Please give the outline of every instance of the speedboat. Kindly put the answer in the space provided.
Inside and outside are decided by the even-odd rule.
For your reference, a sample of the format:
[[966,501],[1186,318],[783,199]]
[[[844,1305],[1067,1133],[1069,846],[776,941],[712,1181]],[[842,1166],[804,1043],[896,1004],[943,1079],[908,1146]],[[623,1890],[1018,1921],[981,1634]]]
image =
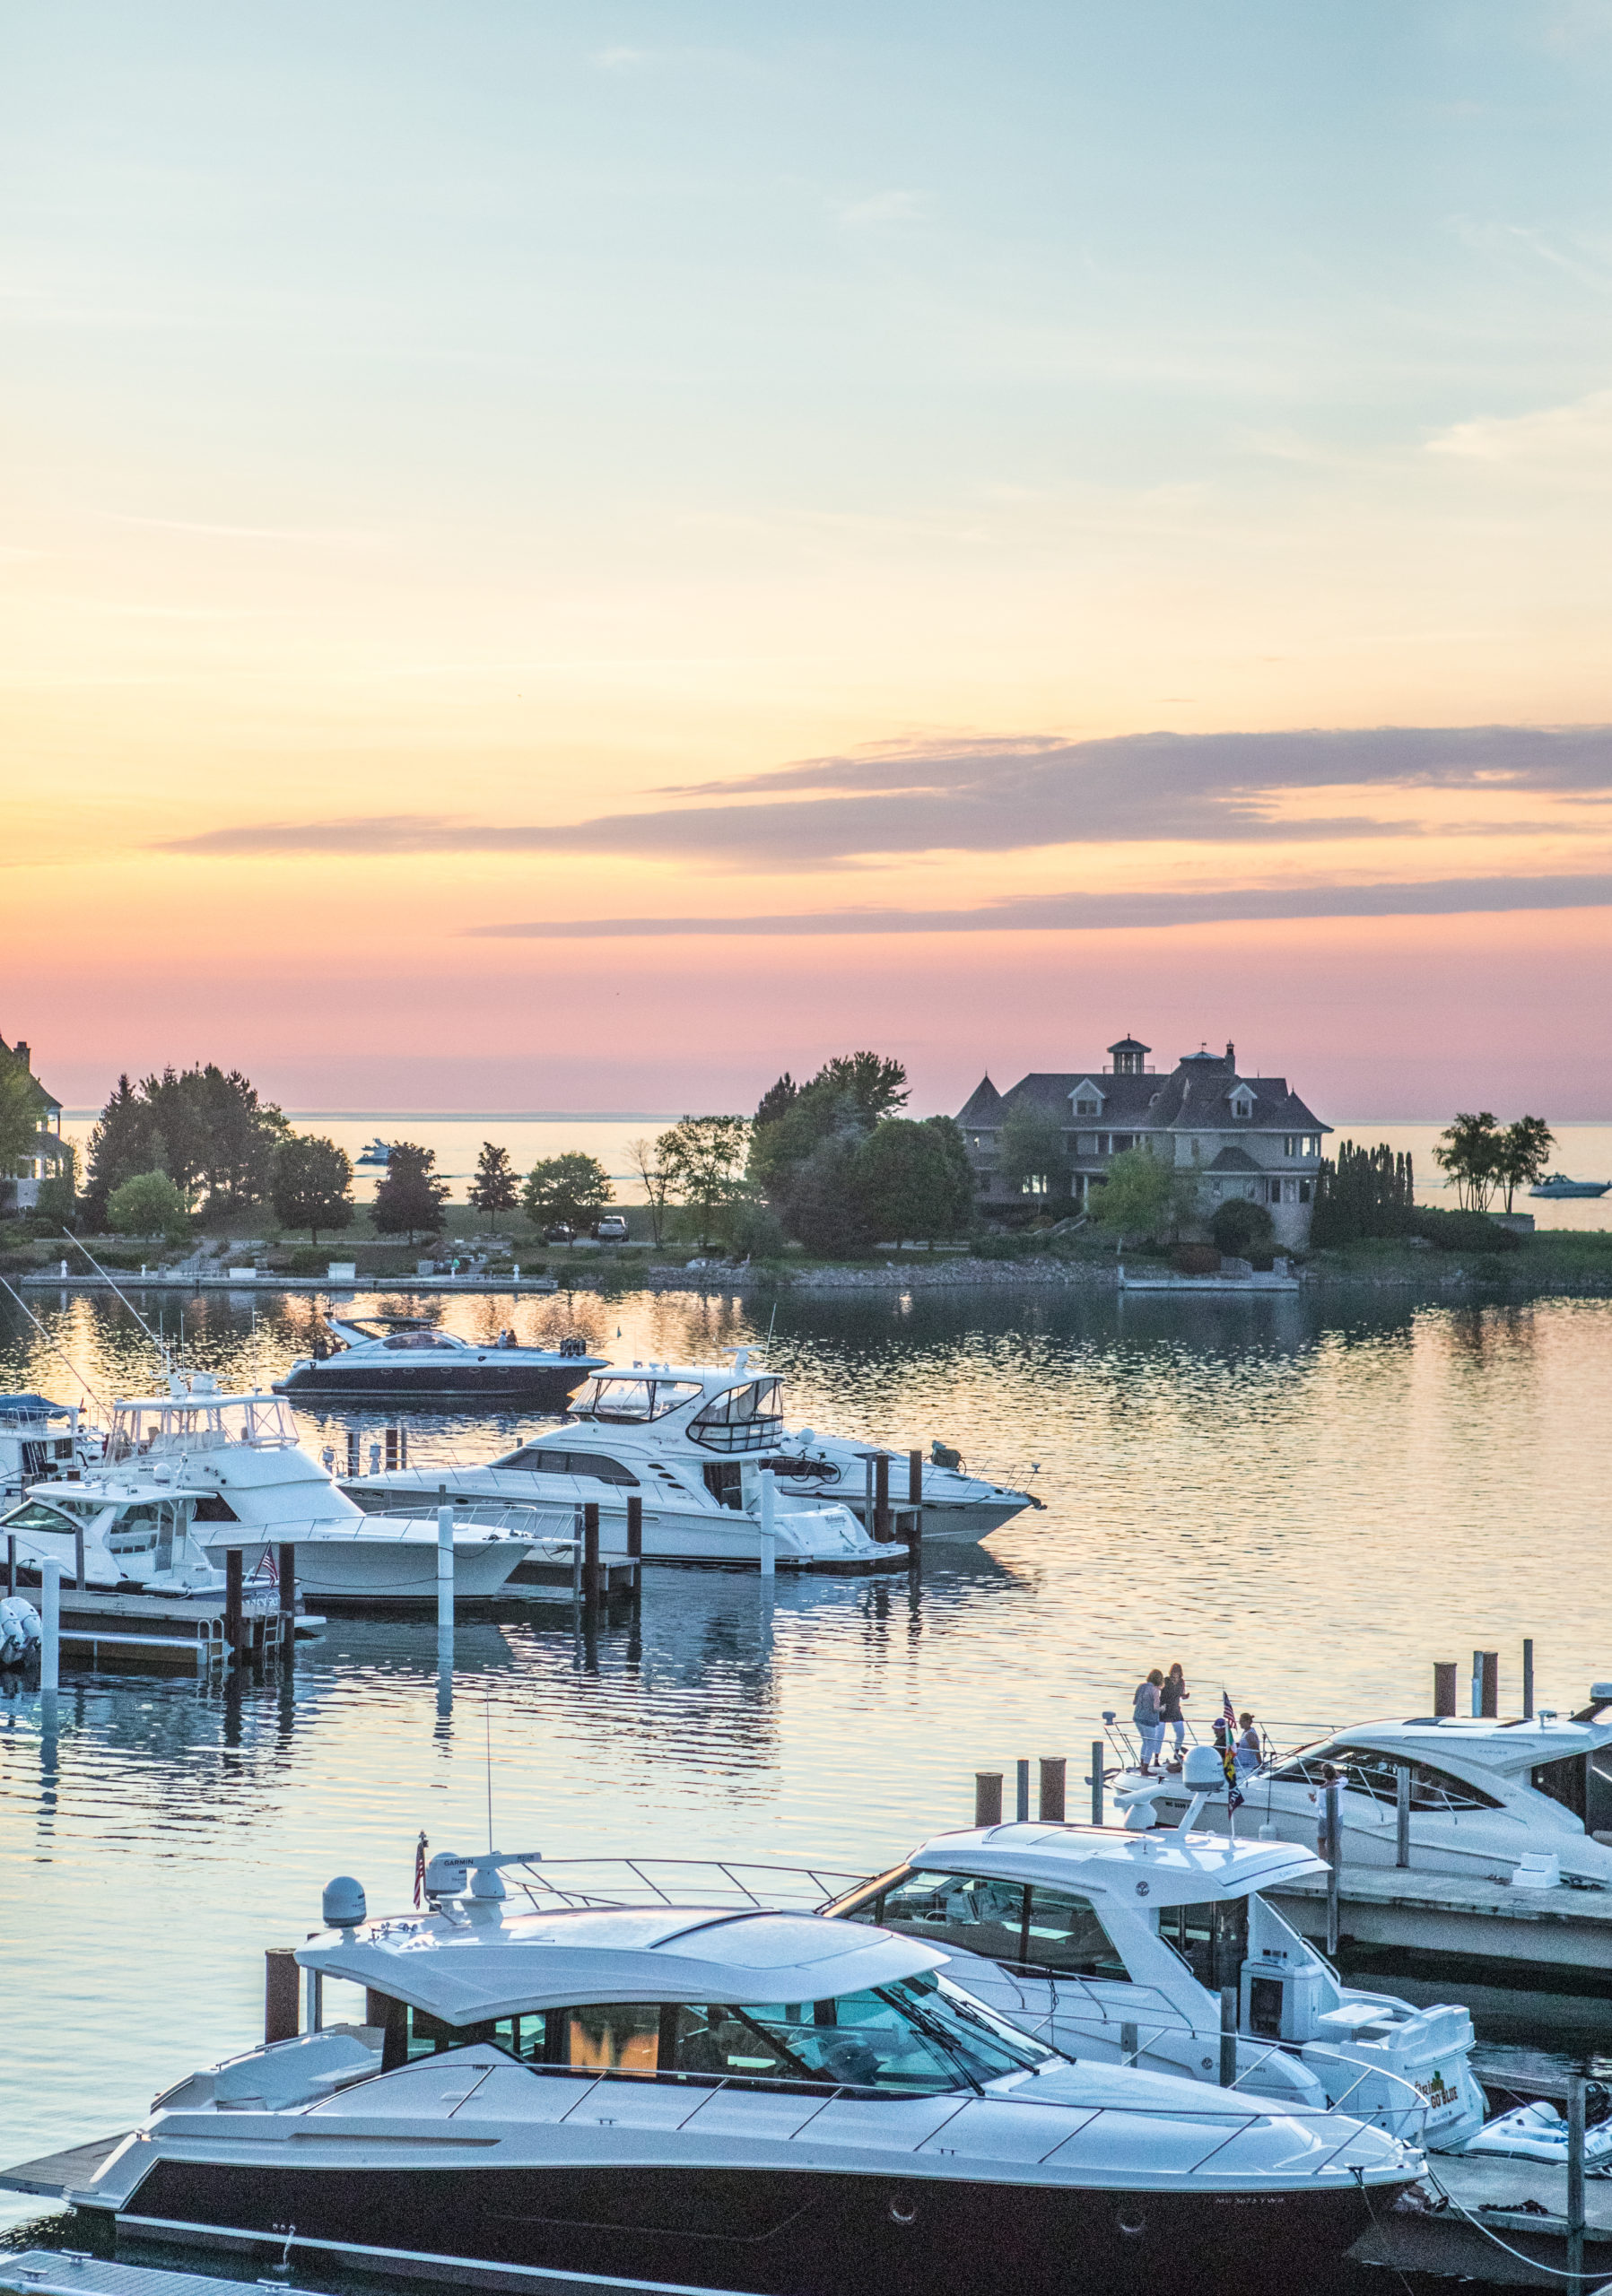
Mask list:
[[34,1393],[0,1394],[0,1499],[21,1495],[29,1483],[74,1471],[97,1456],[100,1441],[81,1427],[78,1406],[57,1404]]
[[[1287,1757],[1275,1756],[1240,1782],[1245,1803],[1243,1831],[1313,1848],[1329,1770],[1340,1771],[1339,1809],[1344,1866],[1392,1866],[1397,1863],[1399,1772],[1409,1772],[1408,1851],[1410,1869],[1530,1884],[1543,1866],[1568,1887],[1612,1890],[1612,1684],[1598,1683],[1587,1708],[1568,1720],[1547,1709],[1530,1718],[1425,1717],[1357,1725]],[[1172,1779],[1146,1789],[1161,1820],[1178,1819],[1190,1797],[1183,1781]],[[1201,1821],[1218,1831],[1229,1824],[1224,1802]]]
[[1563,1174],[1551,1174],[1529,1188],[1530,1196],[1547,1198],[1598,1198],[1604,1196],[1612,1187],[1612,1182],[1601,1183],[1576,1181]]
[[589,1355],[580,1340],[567,1339],[556,1349],[522,1347],[508,1334],[491,1345],[468,1343],[417,1317],[326,1318],[327,1327],[340,1344],[333,1352],[298,1360],[274,1392],[313,1399],[335,1409],[348,1404],[390,1405],[448,1399],[500,1404],[519,1403],[539,1411],[559,1412],[589,1373],[604,1369],[606,1360]]
[[[1237,2004],[1236,2082],[1240,2091],[1282,2106],[1331,2107],[1439,2152],[1461,2150],[1482,2126],[1486,2100],[1469,2066],[1474,2028],[1464,2006],[1415,2008],[1400,1999],[1349,1987],[1261,1894],[1327,1870],[1314,1853],[1284,1842],[1235,1840],[1189,1828],[1187,1817],[1170,1831],[1025,1822],[948,1833],[925,1842],[900,1866],[830,1902],[827,1913],[919,1937],[952,1956],[952,1973],[1000,2014],[1067,2055],[1212,2083],[1221,2078],[1222,1988],[1234,1987]],[[1213,1749],[1200,1749],[1203,1787],[1213,1768],[1224,1799],[1226,1781]],[[1188,1817],[1196,1819],[1206,1797],[1199,1787]]]
[[[293,1544],[299,1591],[321,1604],[437,1602],[438,1534],[436,1517],[369,1515],[351,1502],[299,1443],[289,1405],[274,1393],[224,1394],[210,1374],[170,1377],[168,1395],[118,1403],[101,1463],[77,1476],[32,1486],[21,1505],[0,1517],[0,1539],[14,1538],[26,1576],[37,1582],[40,1561],[52,1555],[76,1578],[81,1542],[84,1583],[91,1587],[184,1596],[217,1593],[224,1587],[226,1551],[240,1549],[246,1579],[272,1578],[278,1545]],[[520,1530],[456,1521],[453,1536],[455,1601],[497,1595],[535,1542]]]
[[392,1150],[389,1144],[377,1136],[362,1150],[355,1161],[357,1168],[384,1168],[389,1165]]
[[[1112,2064],[1072,2063],[979,2000],[933,1944],[881,1927],[762,1908],[570,1909],[510,1902],[502,1874],[532,1853],[432,1858],[423,1911],[371,1921],[360,1884],[342,1876],[324,1892],[325,1929],[294,1950],[314,2004],[309,2030],[193,2074],[159,2097],[149,2118],[74,2184],[74,2205],[114,2216],[118,2239],[213,2247],[509,2290],[574,2272],[613,2288],[689,2296],[690,2288],[811,2296],[884,2288],[942,2296],[1088,2296],[1303,2287],[1419,2178],[1421,2152],[1392,2134],[1337,2112],[1268,2102]],[[318,2027],[327,1989],[363,1987],[364,2022]]]
[[819,1500],[778,1472],[782,1424],[779,1379],[747,1371],[741,1357],[737,1372],[640,1365],[631,1372],[602,1372],[590,1378],[562,1422],[483,1465],[388,1469],[344,1480],[343,1489],[362,1508],[430,1507],[444,1485],[457,1501],[535,1501],[571,1509],[591,1502],[598,1507],[602,1557],[626,1555],[629,1499],[641,1504],[642,1556],[650,1562],[759,1565],[763,1538],[762,1470],[774,1470],[771,1528],[777,1568],[844,1570],[905,1567],[911,1558],[905,1543],[878,1541],[847,1504]]

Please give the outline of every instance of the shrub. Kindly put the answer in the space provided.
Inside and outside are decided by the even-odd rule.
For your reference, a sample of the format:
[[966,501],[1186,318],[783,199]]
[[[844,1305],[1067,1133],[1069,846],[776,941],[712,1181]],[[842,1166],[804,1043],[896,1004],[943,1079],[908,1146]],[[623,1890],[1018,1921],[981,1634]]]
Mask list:
[[1480,1212],[1470,1210],[1442,1210],[1430,1207],[1418,1209],[1413,1215],[1413,1231],[1441,1249],[1493,1254],[1513,1252],[1520,1248],[1520,1238],[1514,1231],[1501,1227]]
[[1176,1272],[1189,1275],[1208,1275],[1218,1272],[1222,1256],[1213,1246],[1198,1243],[1189,1243],[1178,1246],[1172,1255],[1172,1264]]
[[1215,1246],[1224,1257],[1249,1257],[1252,1251],[1269,1247],[1275,1233],[1268,1208],[1243,1197],[1234,1197],[1220,1205],[1215,1212],[1209,1224]]
[[739,1201],[724,1215],[723,1225],[728,1247],[734,1254],[756,1259],[772,1259],[784,1256],[788,1240],[780,1221],[769,1207],[754,1202]]
[[112,1225],[118,1233],[134,1236],[186,1235],[187,1229],[184,1203],[178,1187],[167,1173],[154,1170],[131,1177],[112,1192],[107,1209]]

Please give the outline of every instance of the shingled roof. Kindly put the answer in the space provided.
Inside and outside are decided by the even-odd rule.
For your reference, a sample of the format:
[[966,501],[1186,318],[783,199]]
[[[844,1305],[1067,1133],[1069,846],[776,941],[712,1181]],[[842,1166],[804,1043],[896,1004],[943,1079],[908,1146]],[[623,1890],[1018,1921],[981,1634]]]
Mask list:
[[1248,1118],[1236,1119],[1256,1130],[1330,1131],[1290,1088],[1285,1078],[1240,1076],[1231,1048],[1224,1056],[1203,1052],[1185,1057],[1172,1072],[1117,1074],[1099,1065],[1071,1072],[1032,1072],[1002,1094],[986,1076],[958,1117],[959,1124],[999,1125],[1006,1114],[1020,1107],[1033,1109],[1067,1126],[1073,1121],[1071,1100],[1077,1085],[1089,1082],[1102,1096],[1101,1120],[1105,1129],[1166,1129],[1189,1131],[1219,1128],[1231,1120],[1229,1103],[1236,1086],[1245,1086],[1253,1098]]

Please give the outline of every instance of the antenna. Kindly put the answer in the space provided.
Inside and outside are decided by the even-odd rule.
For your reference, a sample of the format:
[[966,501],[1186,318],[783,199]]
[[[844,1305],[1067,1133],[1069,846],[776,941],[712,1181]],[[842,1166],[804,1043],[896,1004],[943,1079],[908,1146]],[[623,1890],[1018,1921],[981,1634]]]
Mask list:
[[110,1287],[115,1294],[126,1308],[161,1354],[165,1374],[170,1373],[172,1369],[170,1353],[164,1341],[154,1333],[144,1316],[122,1291],[109,1274],[102,1267],[81,1239],[63,1231],[64,1240],[74,1244],[83,1254],[96,1272]]
[[60,1358],[83,1389],[93,1396],[99,1408],[106,1410],[105,1401],[78,1368],[50,1336],[25,1300],[9,1282],[0,1276],[0,1283],[27,1316],[48,1348]]

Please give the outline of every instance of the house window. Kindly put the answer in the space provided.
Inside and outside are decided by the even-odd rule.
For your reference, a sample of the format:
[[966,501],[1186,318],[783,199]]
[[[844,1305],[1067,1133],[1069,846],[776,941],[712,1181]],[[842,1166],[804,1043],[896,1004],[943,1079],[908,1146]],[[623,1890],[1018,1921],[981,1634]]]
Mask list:
[[1311,1182],[1307,1178],[1301,1178],[1297,1183],[1298,1199],[1301,1204],[1309,1204],[1311,1199]]
[[1099,1135],[1084,1134],[1077,1136],[1076,1153],[1084,1157],[1096,1157],[1101,1152]]
[[1025,1177],[1021,1183],[1020,1194],[1033,1196],[1045,1196],[1048,1189],[1047,1177],[1043,1174],[1034,1174]]
[[1233,1119],[1246,1120],[1251,1118],[1253,1111],[1253,1101],[1251,1096],[1239,1094],[1233,1097],[1231,1105]]
[[1296,1136],[1285,1135],[1284,1141],[1283,1153],[1290,1159],[1298,1152],[1298,1144]]
[[1088,1096],[1083,1096],[1076,1099],[1075,1105],[1075,1111],[1077,1116],[1094,1117],[1100,1114],[1100,1102],[1094,1098]]

